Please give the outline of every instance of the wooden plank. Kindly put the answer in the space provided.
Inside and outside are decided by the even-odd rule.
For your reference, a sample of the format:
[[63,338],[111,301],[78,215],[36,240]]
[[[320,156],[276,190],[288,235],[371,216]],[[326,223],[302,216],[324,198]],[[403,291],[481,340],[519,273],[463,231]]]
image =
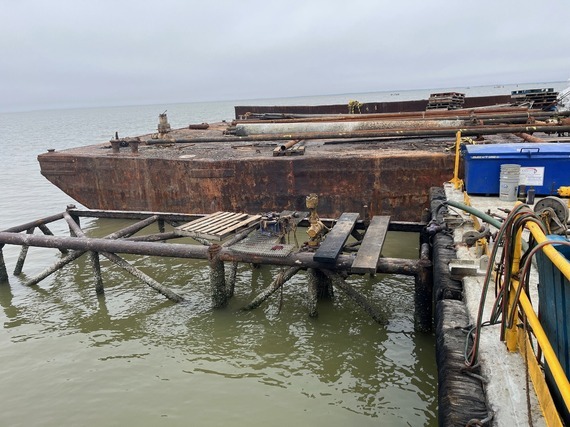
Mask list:
[[216,232],[234,224],[235,223],[247,217],[249,215],[241,213],[238,213],[219,222],[215,223],[211,225],[205,229],[201,229],[200,231],[217,234]]
[[327,234],[325,239],[315,253],[313,259],[318,262],[329,263],[335,263],[346,241],[350,235],[354,227],[359,216],[359,213],[343,213],[329,233]]
[[177,228],[181,230],[185,230],[186,228],[196,226],[204,222],[209,220],[213,217],[217,215],[224,213],[220,211],[215,213],[214,213],[192,221],[183,224],[177,227]]
[[215,228],[210,230],[209,233],[219,234],[229,228],[230,228],[244,220],[246,220],[251,216],[247,214],[242,214],[240,215],[235,217],[230,221],[226,221],[220,224],[216,227]]
[[210,220],[202,222],[203,223],[198,224],[195,226],[188,227],[188,230],[198,231],[199,230],[203,230],[211,227],[214,225],[219,223],[219,222],[231,217],[232,216],[236,214],[228,212],[224,212],[214,217],[210,218]]
[[262,215],[249,215],[245,213],[221,212],[216,213],[200,219],[194,222],[193,221],[178,227],[178,232],[182,235],[190,237],[198,237],[213,240],[220,240],[237,231],[247,227],[254,227],[259,221]]
[[355,259],[352,264],[351,268],[351,272],[359,274],[364,273],[375,273],[387,232],[390,220],[390,216],[374,216],[371,221],[366,231]]
[[178,229],[183,231],[192,229],[196,229],[200,227],[204,226],[218,220],[219,217],[229,215],[230,213],[221,211],[206,216],[202,218],[186,223],[178,227]]
[[248,228],[252,226],[254,226],[258,224],[261,217],[261,215],[257,215],[250,217],[218,233],[221,239],[225,237],[231,233],[238,230],[243,227]]
[[191,231],[196,231],[209,232],[214,229],[218,228],[224,224],[233,222],[234,218],[239,217],[245,214],[231,213],[227,213],[216,218],[216,219],[206,224],[199,225],[198,227],[192,227]]

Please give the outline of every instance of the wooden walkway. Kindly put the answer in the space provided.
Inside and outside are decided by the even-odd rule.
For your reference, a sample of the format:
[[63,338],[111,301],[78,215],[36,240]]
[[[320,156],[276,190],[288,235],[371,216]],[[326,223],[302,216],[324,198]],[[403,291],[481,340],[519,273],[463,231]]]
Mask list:
[[335,263],[344,246],[346,241],[352,232],[356,224],[359,214],[357,213],[343,213],[337,221],[333,228],[329,232],[326,237],[317,250],[314,255],[314,260],[318,262],[329,263]]
[[362,273],[375,273],[377,268],[378,261],[381,255],[382,250],[387,233],[390,220],[390,216],[375,216],[372,219],[368,228],[367,229],[359,250],[350,270],[357,274]]
[[206,216],[202,218],[192,221],[177,227],[177,232],[181,235],[191,237],[198,237],[207,239],[220,241],[232,234],[257,226],[260,221],[261,215],[251,215],[243,213],[221,212],[221,211]]
[[[390,221],[390,216],[375,216],[372,219],[366,231],[355,259],[352,264],[351,268],[351,272],[358,274],[369,273],[375,273],[381,254]],[[348,238],[353,231],[359,216],[359,213],[343,213],[317,250],[314,255],[314,260],[323,263],[335,263],[338,257],[341,253]]]

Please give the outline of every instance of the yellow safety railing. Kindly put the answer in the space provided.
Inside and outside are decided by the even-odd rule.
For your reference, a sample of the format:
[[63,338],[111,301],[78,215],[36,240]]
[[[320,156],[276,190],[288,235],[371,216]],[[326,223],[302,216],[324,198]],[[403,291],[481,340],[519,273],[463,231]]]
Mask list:
[[459,177],[460,150],[461,144],[461,131],[456,131],[456,141],[454,146],[455,150],[454,174],[453,178],[449,182],[453,184],[455,189],[460,189],[463,185],[463,181]]
[[[570,411],[570,384],[566,375],[529,299],[524,290],[520,289],[520,282],[518,276],[520,257],[522,245],[521,232],[519,231],[516,236],[516,253],[512,260],[511,271],[513,272],[509,297],[509,312],[517,309],[512,305],[517,304],[520,310],[518,321],[514,322],[506,332],[505,336],[507,348],[511,351],[519,350],[523,355],[541,407],[546,421],[548,425],[563,425],[546,384],[542,370],[536,357],[529,335],[530,330],[542,352],[545,361],[548,366],[565,405]],[[565,277],[570,281],[570,262],[551,245],[561,241],[549,241],[538,225],[530,221],[525,224],[539,246],[543,244],[542,251]],[[519,327],[521,323],[525,324],[525,318],[529,329]],[[518,291],[518,302],[515,297]]]

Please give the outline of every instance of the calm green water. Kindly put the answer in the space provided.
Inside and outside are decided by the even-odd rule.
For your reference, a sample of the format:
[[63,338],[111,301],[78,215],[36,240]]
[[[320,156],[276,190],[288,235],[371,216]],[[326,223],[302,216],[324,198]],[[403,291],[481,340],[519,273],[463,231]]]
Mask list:
[[[247,313],[239,310],[269,283],[280,269],[267,267],[253,269],[246,265],[239,267],[236,295],[227,309],[211,310],[206,263],[183,260],[127,257],[137,267],[186,297],[186,302],[175,305],[106,261],[102,262],[106,294],[97,298],[89,265],[83,257],[36,287],[24,288],[18,279],[11,278],[12,287],[4,286],[0,289],[3,325],[2,338],[2,425],[18,426],[41,425],[142,425],[283,425],[429,425],[435,423],[436,401],[436,380],[433,337],[413,332],[413,280],[400,276],[351,279],[351,283],[381,307],[389,322],[380,327],[337,290],[335,301],[319,304],[319,318],[309,319],[304,303],[306,284],[304,273],[287,283],[282,296],[276,295],[258,309]],[[394,232],[388,243],[390,250],[413,255],[416,237]],[[34,275],[41,260],[34,260],[34,253],[46,250],[31,248],[29,275]],[[94,226],[108,228],[100,221]]]
[[[434,337],[413,331],[413,279],[401,276],[352,277],[349,282],[381,308],[389,322],[380,327],[337,290],[335,300],[319,304],[319,318],[309,319],[305,305],[306,278],[302,272],[285,285],[282,298],[277,294],[257,310],[246,312],[239,310],[272,281],[279,268],[239,266],[236,294],[227,309],[211,309],[206,263],[187,260],[127,257],[137,267],[184,296],[187,301],[175,305],[102,258],[105,296],[95,296],[91,268],[83,257],[34,287],[26,288],[21,283],[55,262],[59,255],[55,250],[30,248],[23,275],[10,278],[10,286],[0,286],[0,379],[0,426],[268,426],[310,425],[315,426],[413,426],[436,425],[437,400]],[[0,204],[0,229],[62,211],[71,200],[41,177],[35,156],[41,152],[108,140],[117,132],[123,136],[152,132],[156,127],[158,114],[167,109],[173,128],[209,120],[232,119],[234,102],[227,102],[0,114]],[[390,232],[383,255],[404,258],[418,258],[418,236]],[[418,98],[430,91],[396,94],[364,94],[285,101],[315,103]],[[90,235],[104,235],[121,226],[106,220],[84,220],[82,224]],[[13,271],[20,248],[6,245],[2,251],[9,271]],[[63,223],[50,226],[55,234],[65,235],[68,229]],[[266,100],[270,105],[280,100]]]

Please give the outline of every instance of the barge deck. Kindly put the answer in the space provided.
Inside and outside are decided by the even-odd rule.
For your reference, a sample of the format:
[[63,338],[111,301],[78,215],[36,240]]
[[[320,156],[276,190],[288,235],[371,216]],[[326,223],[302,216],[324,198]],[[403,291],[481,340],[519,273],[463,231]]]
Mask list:
[[274,156],[274,150],[288,141],[229,137],[223,136],[228,124],[216,124],[205,130],[180,129],[169,132],[169,140],[155,139],[150,135],[140,138],[148,143],[141,143],[135,152],[126,146],[113,151],[110,142],[42,154],[38,157],[43,176],[84,206],[95,209],[200,213],[223,211],[265,212],[276,209],[303,210],[305,194],[316,193],[320,195],[320,212],[329,217],[336,217],[345,210],[368,215],[391,215],[401,220],[418,221],[422,212],[416,206],[428,206],[425,189],[445,181],[453,167],[453,155],[444,149],[454,142],[448,138],[432,139],[421,138],[377,140],[361,139],[348,142],[337,139],[308,140],[301,143],[304,147],[304,155]]
[[[569,124],[504,124],[515,119],[510,115],[502,118],[499,124],[482,124],[470,112],[468,120],[477,122],[467,124],[465,114],[453,127],[432,127],[432,120],[415,120],[393,121],[389,128],[359,130],[346,132],[333,131],[243,135],[229,134],[230,123],[207,124],[174,130],[167,133],[112,140],[98,144],[59,151],[52,149],[38,156],[42,174],[51,182],[84,206],[95,209],[201,213],[224,211],[264,212],[276,209],[303,210],[305,194],[320,194],[320,210],[324,216],[335,217],[346,211],[357,212],[362,216],[389,215],[402,221],[421,221],[422,209],[428,209],[428,188],[442,184],[453,174],[455,133],[460,129],[463,135],[483,140],[487,143],[515,143],[523,141],[527,132],[562,132],[570,130]],[[519,112],[515,115],[528,121],[528,113]]]

